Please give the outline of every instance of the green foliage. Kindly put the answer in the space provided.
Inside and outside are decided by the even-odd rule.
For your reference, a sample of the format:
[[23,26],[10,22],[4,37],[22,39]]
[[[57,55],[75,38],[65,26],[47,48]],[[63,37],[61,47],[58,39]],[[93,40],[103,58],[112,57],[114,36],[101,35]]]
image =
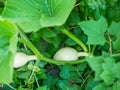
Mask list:
[[[100,76],[104,81],[107,85],[111,85],[114,81],[114,74],[116,74],[112,72],[116,70],[114,70],[114,66],[115,64],[114,59],[110,58],[106,58],[105,57],[104,62],[102,65],[103,70],[104,70]],[[112,69],[111,67],[112,65]]]
[[120,22],[118,23],[113,21],[110,26],[108,30],[111,35],[118,37],[120,33],[120,28],[119,30],[120,26]]
[[47,90],[47,86],[43,86],[36,89],[37,90]]
[[120,14],[120,6],[119,8],[120,4],[120,1],[118,0],[109,0],[108,3],[107,13],[106,13],[109,21],[113,21],[112,20],[119,22],[117,21],[120,21],[120,16],[119,18]]
[[115,50],[119,50],[120,48],[120,21],[119,23],[115,22],[112,22],[112,23],[108,30],[110,34],[114,36],[116,39],[116,41],[115,39],[113,43],[113,47]]
[[120,86],[120,82],[118,81],[116,82],[115,82],[113,86],[113,90],[119,90]]
[[106,88],[105,83],[104,85],[103,83],[99,85],[92,89],[95,90],[109,90],[111,89],[107,89],[107,86]]
[[[0,19],[0,89],[5,90],[119,90],[120,88],[120,21],[120,0],[0,0],[0,14],[1,12]],[[71,47],[75,49],[79,52],[86,52],[90,55],[86,57],[81,57],[75,61],[58,61],[53,59],[54,54],[62,47]],[[22,67],[13,69],[13,64],[15,56],[16,51],[21,51],[27,54],[32,55],[37,55],[38,60],[34,61],[30,61]]]
[[[66,20],[73,7],[74,3],[75,5],[75,0],[69,1],[71,0],[58,0],[60,1],[52,0],[35,0],[37,1],[33,0],[30,1],[26,0],[20,0],[18,3],[18,0],[7,0],[5,5],[6,5],[4,10],[2,16],[7,19],[10,20],[17,22],[18,25],[26,32],[37,31],[41,28],[51,26],[59,26],[65,23]],[[66,3],[68,4],[65,4]]]
[[101,44],[99,45],[104,45],[105,43],[105,39],[104,34],[107,28],[107,23],[105,19],[106,18],[101,17],[98,21],[94,21],[94,20],[87,21],[79,22],[79,24],[82,29],[87,36],[88,34],[88,39],[87,44],[91,44],[94,45],[92,44],[96,45]]
[[4,20],[5,21],[0,21],[0,58],[1,56],[0,61],[0,83],[8,83],[12,82],[13,74],[13,59],[16,51],[17,37],[17,27],[15,26],[16,25],[8,21]]
[[93,71],[95,71],[95,81],[101,80],[100,76],[99,76],[102,72],[102,67],[101,69],[102,66],[101,65],[103,61],[102,62],[102,57],[95,57],[91,58],[87,58],[87,60],[89,64]]
[[[120,67],[119,68],[120,63],[118,62],[119,63],[115,63],[115,59],[111,57],[102,57],[104,56],[101,57],[97,58],[99,57],[88,58],[88,60],[87,60],[93,71],[95,71],[95,76],[96,74],[95,78],[95,82],[96,80],[99,81],[103,81],[104,83],[99,84],[92,90],[99,90],[104,89],[102,90],[107,90],[107,89],[108,87],[112,89],[110,90],[112,90],[116,87],[113,86],[115,86],[114,82],[117,82],[115,81],[119,82],[120,78],[119,80],[120,76],[120,71],[119,73]],[[117,83],[116,83],[117,86],[119,84]],[[108,86],[113,85],[110,87]],[[109,90],[111,89],[108,89]]]
[[62,80],[58,81],[58,86],[60,90],[82,90],[78,85],[74,84],[70,84],[70,82],[65,80]]
[[4,6],[3,2],[0,2],[0,13],[2,13]]

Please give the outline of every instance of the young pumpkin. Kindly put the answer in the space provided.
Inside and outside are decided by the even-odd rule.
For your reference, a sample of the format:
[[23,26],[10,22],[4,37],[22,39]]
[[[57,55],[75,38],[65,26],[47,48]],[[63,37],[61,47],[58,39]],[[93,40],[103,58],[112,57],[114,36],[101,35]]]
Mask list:
[[26,55],[26,54],[21,52],[17,52],[15,56],[13,67],[16,68],[22,67],[23,66],[29,61],[33,60],[37,60],[37,57],[34,55]]
[[78,52],[73,48],[69,47],[65,47],[57,51],[53,57],[55,60],[68,61],[74,61],[78,59],[78,58],[82,56],[86,56],[90,55],[86,52]]

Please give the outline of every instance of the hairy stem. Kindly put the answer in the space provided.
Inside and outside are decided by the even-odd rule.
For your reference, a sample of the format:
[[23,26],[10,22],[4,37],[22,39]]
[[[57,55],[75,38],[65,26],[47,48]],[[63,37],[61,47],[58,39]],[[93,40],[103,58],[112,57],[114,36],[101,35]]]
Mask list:
[[95,55],[94,54],[96,46],[95,44],[92,49],[91,55]]
[[62,28],[61,31],[72,39],[76,42],[82,47],[85,52],[87,52],[88,51],[86,45],[79,39],[68,31],[64,28]]
[[84,56],[89,56],[89,54],[85,52],[79,52],[77,53],[79,57]]
[[117,53],[115,54],[110,55],[113,57],[120,57],[120,53]]

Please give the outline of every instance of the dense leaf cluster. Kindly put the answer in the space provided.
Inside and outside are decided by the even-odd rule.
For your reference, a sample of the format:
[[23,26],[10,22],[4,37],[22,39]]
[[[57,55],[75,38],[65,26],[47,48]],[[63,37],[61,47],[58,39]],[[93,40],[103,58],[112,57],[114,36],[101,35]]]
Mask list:
[[[0,0],[0,14],[1,12],[0,19],[0,83],[3,90],[119,90],[120,86],[120,61],[119,63],[120,57],[120,0]],[[56,51],[63,47],[73,47],[78,51],[87,52],[91,55],[87,57],[80,57],[79,60],[67,62],[65,61],[57,61],[52,59]],[[20,51],[30,55],[35,54],[39,60],[35,61],[31,61],[27,63],[27,64],[20,68],[14,69],[13,64],[16,51]]]

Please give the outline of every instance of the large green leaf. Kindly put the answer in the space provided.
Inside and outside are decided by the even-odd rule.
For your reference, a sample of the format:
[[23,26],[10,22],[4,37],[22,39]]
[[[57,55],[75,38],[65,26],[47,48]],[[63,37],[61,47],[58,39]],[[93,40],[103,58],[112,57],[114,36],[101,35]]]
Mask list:
[[111,35],[115,36],[116,38],[115,42],[114,40],[113,43],[113,49],[118,50],[120,50],[120,22],[118,23],[113,21],[108,30],[108,31],[110,34]]
[[[73,80],[74,81],[74,83],[81,83],[82,81],[81,78],[80,79],[78,73],[76,72],[76,68],[71,65],[68,65],[67,64],[63,66],[60,66],[60,72],[59,75],[62,79],[68,80],[70,81]],[[78,72],[81,73],[81,72]],[[81,71],[79,70],[79,71]],[[83,67],[84,68],[84,67]]]
[[110,57],[108,58],[104,58],[104,63],[102,65],[103,71],[101,75],[100,74],[101,77],[107,85],[109,85],[113,84],[116,80],[116,79],[120,79],[120,62],[116,63],[115,64],[115,59],[114,59]]
[[[113,40],[113,49],[116,50],[120,50],[120,36],[116,36],[118,37],[117,38],[114,42]],[[118,34],[120,35],[120,33]]]
[[55,26],[59,26],[63,24],[64,24],[70,13],[73,8],[74,4],[75,4],[76,0],[18,0],[20,1],[16,0],[6,0],[5,7],[4,11],[2,15],[3,17],[13,21],[17,22],[19,26],[21,26],[22,29],[26,32],[36,31],[43,27]]
[[13,66],[13,60],[16,49],[17,39],[17,26],[16,28],[15,24],[13,24],[7,21],[0,21],[0,83],[8,83],[12,82]]
[[110,26],[108,30],[111,35],[118,36],[120,33],[120,22],[118,23],[113,21]]
[[[104,63],[102,65],[103,71],[101,75],[100,74],[101,77],[107,85],[111,85],[114,81],[115,77],[114,79],[115,74],[113,73],[115,64],[114,59],[109,57],[110,58],[104,58]],[[112,67],[111,68],[111,66],[112,66]]]
[[116,63],[116,65],[114,67],[114,71],[115,77],[120,79],[120,62]]
[[103,70],[102,69],[103,57],[93,57],[91,58],[87,58],[87,61],[92,69],[95,73],[95,81],[97,81],[101,80],[100,74],[101,74]]
[[105,18],[103,17],[102,17],[97,21],[93,20],[80,22],[79,23],[80,26],[84,32],[88,37],[87,45],[88,44],[92,44],[97,45],[98,44],[103,45],[105,43],[105,39],[104,34],[106,32],[107,28],[107,22]]

